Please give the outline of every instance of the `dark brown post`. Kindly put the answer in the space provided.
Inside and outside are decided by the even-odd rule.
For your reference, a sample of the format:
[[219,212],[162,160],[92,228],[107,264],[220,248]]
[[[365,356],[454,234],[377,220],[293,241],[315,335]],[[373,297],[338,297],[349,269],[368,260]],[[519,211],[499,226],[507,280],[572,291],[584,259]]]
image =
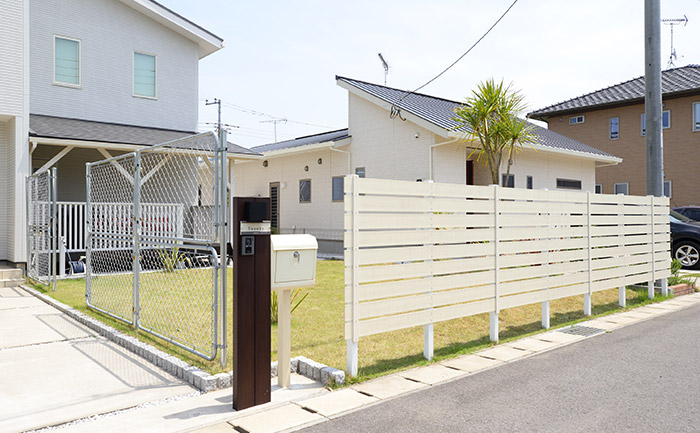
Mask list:
[[[270,198],[253,198],[233,197],[233,215],[234,233],[232,244],[234,253],[233,276],[233,361],[233,409],[238,410],[269,402],[271,398],[271,377],[270,364],[271,360],[270,309],[270,232],[242,236],[240,222],[253,219],[270,221]],[[245,203],[264,203],[263,218],[259,207]]]

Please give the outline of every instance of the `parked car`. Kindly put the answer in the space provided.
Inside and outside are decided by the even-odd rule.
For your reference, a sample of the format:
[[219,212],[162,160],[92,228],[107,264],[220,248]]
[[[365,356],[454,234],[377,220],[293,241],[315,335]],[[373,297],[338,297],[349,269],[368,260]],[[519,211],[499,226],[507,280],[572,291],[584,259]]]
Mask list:
[[700,223],[696,222],[684,215],[672,209],[670,212],[671,227],[672,257],[679,260],[683,267],[687,269],[700,269]]
[[696,222],[700,222],[700,206],[682,206],[684,207],[679,207],[672,209],[675,211],[683,215]]

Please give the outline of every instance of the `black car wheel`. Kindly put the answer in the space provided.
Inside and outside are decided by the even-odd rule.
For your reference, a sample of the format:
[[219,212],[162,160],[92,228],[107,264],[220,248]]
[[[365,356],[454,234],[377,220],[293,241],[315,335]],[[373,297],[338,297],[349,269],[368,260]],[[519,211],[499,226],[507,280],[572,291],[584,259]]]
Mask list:
[[673,257],[680,261],[683,267],[683,268],[694,269],[700,268],[700,246],[694,242],[688,241],[680,241],[675,247]]

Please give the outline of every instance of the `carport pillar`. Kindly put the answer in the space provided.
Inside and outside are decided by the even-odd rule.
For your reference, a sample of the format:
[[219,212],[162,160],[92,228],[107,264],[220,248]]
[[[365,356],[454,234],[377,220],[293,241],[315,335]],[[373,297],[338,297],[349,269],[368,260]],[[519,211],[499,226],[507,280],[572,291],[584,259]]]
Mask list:
[[542,326],[545,330],[550,328],[550,301],[545,301],[541,303],[542,309]]
[[619,301],[619,306],[624,308],[625,306],[626,308],[626,286],[620,286],[618,290],[619,294],[618,293]]
[[591,294],[584,294],[584,315],[587,316],[591,316],[592,312],[591,305]]

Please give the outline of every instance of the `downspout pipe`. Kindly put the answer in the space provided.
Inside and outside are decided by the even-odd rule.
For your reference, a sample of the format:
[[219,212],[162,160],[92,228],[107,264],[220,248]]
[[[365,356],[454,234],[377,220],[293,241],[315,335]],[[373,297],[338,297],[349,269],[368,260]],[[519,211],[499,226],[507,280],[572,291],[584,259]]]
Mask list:
[[433,149],[437,147],[449,144],[452,144],[459,141],[459,138],[454,138],[452,139],[441,143],[433,144],[429,146],[429,179],[433,181],[434,181],[434,177],[433,156]]

